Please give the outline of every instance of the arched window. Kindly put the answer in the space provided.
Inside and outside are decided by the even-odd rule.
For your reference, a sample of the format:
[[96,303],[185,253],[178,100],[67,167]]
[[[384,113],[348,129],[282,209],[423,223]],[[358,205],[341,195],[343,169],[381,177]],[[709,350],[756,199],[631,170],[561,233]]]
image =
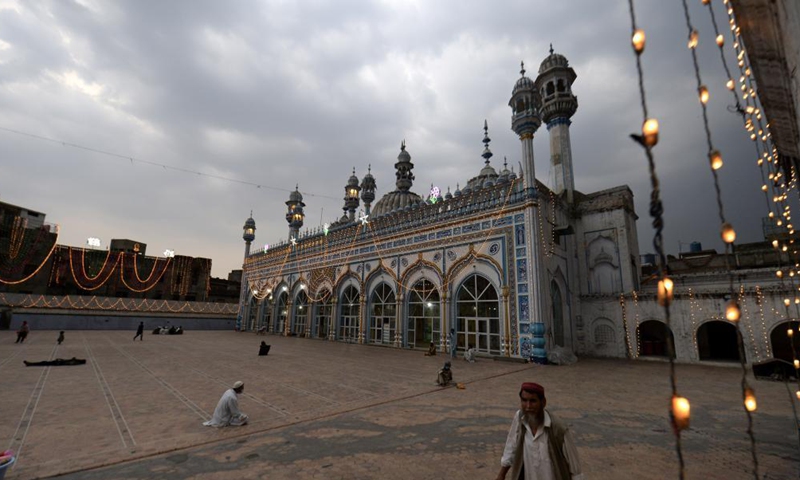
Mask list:
[[287,306],[288,300],[288,295],[286,291],[282,291],[279,295],[276,303],[275,316],[275,326],[274,333],[283,334],[285,330],[286,320],[288,316]]
[[548,82],[546,86],[546,92],[547,96],[553,95],[555,91],[554,85],[553,82]]
[[436,346],[440,343],[441,330],[440,325],[441,321],[440,312],[440,294],[434,285],[426,279],[422,279],[414,284],[409,293],[408,314],[408,346],[412,348],[427,348],[432,341]]
[[551,283],[551,300],[552,310],[553,332],[553,341],[555,345],[564,346],[564,329],[563,306],[562,298],[559,286],[554,279]]
[[322,298],[316,302],[316,313],[314,318],[314,322],[312,334],[315,338],[327,338],[330,330],[332,311],[331,295],[329,291],[326,291],[321,294]]
[[564,92],[566,89],[566,87],[563,79],[558,79],[557,81],[557,85],[556,90],[559,92]]
[[396,301],[394,292],[390,286],[386,283],[382,283],[377,286],[373,292],[370,300],[369,323],[369,330],[368,343],[389,344],[393,343],[397,332],[396,323]]
[[291,333],[298,336],[304,336],[306,327],[308,312],[308,297],[305,290],[302,288],[295,298],[294,307],[294,313],[291,328]]
[[350,285],[343,292],[340,304],[341,310],[340,321],[338,331],[338,339],[346,341],[357,341],[358,337],[358,333],[360,312],[360,296],[358,291],[354,286]]
[[[665,323],[654,320],[650,320],[642,323],[637,329],[638,338],[640,339],[639,352],[640,356],[668,356],[668,348],[667,341],[668,337],[672,337],[674,346],[674,338],[672,333]],[[673,352],[673,358],[676,358]]]
[[594,332],[594,340],[595,344],[600,345],[607,345],[615,343],[615,335],[614,331],[612,327],[608,325],[600,324],[595,327]]
[[252,296],[249,303],[247,315],[247,319],[246,324],[242,326],[242,330],[255,330],[256,326],[255,325],[258,309],[258,301],[256,297]]
[[272,297],[273,296],[269,295],[261,301],[261,309],[260,314],[258,320],[258,330],[265,326],[268,331],[270,326],[271,314],[270,308],[272,305]]
[[730,323],[722,321],[712,321],[702,324],[697,331],[697,340],[698,356],[701,361],[705,360],[720,361],[734,361],[738,362],[740,359],[738,345],[738,338],[739,334],[735,326]]
[[456,322],[457,344],[460,349],[475,347],[479,352],[500,355],[500,336],[499,297],[497,291],[487,278],[477,274],[468,277],[459,287],[456,298]]

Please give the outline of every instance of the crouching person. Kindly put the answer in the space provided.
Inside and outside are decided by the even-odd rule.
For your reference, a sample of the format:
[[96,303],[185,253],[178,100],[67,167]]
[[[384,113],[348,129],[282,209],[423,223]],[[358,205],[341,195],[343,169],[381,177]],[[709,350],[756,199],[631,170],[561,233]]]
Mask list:
[[211,420],[204,422],[204,426],[222,427],[229,426],[241,426],[247,424],[248,420],[248,416],[239,410],[238,401],[238,395],[243,392],[244,384],[240,381],[236,381],[232,388],[227,390],[222,396],[217,405]]

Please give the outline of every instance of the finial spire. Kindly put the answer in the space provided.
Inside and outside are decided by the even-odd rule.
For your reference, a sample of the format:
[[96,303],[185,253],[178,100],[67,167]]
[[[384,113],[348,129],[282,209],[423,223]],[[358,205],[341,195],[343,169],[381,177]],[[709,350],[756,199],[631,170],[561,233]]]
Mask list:
[[250,215],[251,219],[252,218],[253,212],[251,208]]
[[403,139],[401,143],[401,150],[405,151],[405,139]]
[[521,76],[525,77],[524,76],[526,71],[525,70],[524,65],[524,61],[521,61],[521,71],[520,69]]
[[550,43],[550,47],[549,51],[551,55],[555,52],[554,51],[552,43]]
[[507,158],[508,157],[504,156],[504,169],[508,170],[507,169]]
[[368,164],[368,173],[371,173],[371,164]]
[[353,167],[352,171],[352,175],[355,176],[355,167]]
[[485,158],[485,162],[488,166],[489,162],[489,158],[493,155],[489,148],[489,144],[491,140],[488,135],[488,123],[485,119],[484,126],[484,131],[485,133],[483,141],[485,148],[481,156]]

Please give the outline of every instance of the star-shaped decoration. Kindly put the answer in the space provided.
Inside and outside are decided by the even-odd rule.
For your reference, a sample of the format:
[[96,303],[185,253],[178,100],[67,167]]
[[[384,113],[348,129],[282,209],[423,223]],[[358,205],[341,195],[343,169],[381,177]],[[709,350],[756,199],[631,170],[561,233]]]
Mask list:
[[329,232],[330,225],[329,223],[325,223],[323,227],[324,236],[325,235],[327,236]]
[[361,220],[362,225],[367,225],[368,223],[368,219],[369,215],[366,214],[362,211],[361,210],[359,217],[360,222]]
[[297,243],[296,238],[292,236],[290,240],[292,247],[295,247]]
[[168,258],[170,258],[174,257],[174,251],[168,249],[164,251],[164,256]]

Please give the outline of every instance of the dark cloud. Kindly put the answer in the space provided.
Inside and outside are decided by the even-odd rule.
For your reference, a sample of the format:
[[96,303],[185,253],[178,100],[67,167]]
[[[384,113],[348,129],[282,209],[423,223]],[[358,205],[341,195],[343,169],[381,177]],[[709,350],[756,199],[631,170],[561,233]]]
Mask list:
[[[307,228],[340,217],[345,184],[354,167],[361,178],[370,164],[381,195],[394,189],[394,163],[404,138],[416,167],[415,192],[426,195],[431,183],[452,190],[480,171],[484,118],[489,122],[494,167],[499,169],[505,155],[516,170],[520,157],[519,141],[510,129],[509,97],[523,59],[532,78],[551,45],[568,58],[579,76],[574,86],[580,106],[571,126],[576,186],[586,193],[628,183],[636,196],[641,252],[652,251],[649,212],[650,181],[643,152],[627,136],[641,126],[642,117],[634,57],[630,48],[630,18],[626,2],[482,2],[319,1],[307,2],[102,2],[96,1],[11,2],[0,12],[0,126],[152,162],[260,184],[261,188],[172,170],[0,131],[0,199],[48,213],[48,220],[62,225],[62,244],[81,245],[88,236],[138,239],[155,255],[169,247],[181,254],[213,258],[217,277],[242,264],[241,228],[251,209],[258,225],[256,247],[286,239],[285,204],[289,192],[298,184],[307,204]],[[663,135],[655,154],[666,213],[665,244],[675,254],[679,242],[702,241],[706,247],[721,248],[714,189],[706,158],[706,142],[681,5],[636,1],[639,23],[648,33],[648,46],[643,61],[649,111],[661,120]],[[730,98],[706,10],[693,4],[692,17],[701,33],[700,64],[713,96],[709,108],[713,141],[726,160],[719,174],[727,215],[745,242],[761,239],[760,219],[767,212],[753,150],[738,117],[728,112]],[[537,177],[548,183],[549,141],[544,127],[535,140]],[[718,11],[721,28],[727,25],[724,12]]]

